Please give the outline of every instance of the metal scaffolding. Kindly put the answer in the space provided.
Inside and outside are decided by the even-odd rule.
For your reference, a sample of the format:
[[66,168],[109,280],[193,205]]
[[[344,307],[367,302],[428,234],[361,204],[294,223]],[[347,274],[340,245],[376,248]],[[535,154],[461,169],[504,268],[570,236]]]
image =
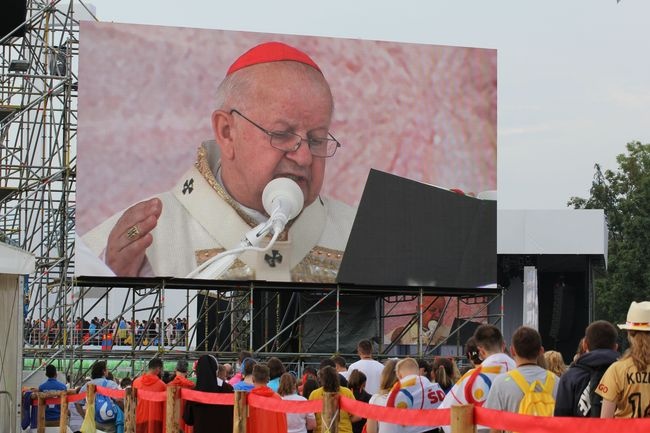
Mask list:
[[[79,29],[75,9],[87,10],[83,2],[27,1],[26,33],[24,37],[5,37],[1,39],[0,72],[0,240],[17,246],[36,255],[36,270],[25,290],[25,369],[37,370],[50,362],[58,362],[60,370],[71,375],[73,381],[86,375],[92,361],[99,358],[112,360],[115,368],[131,376],[139,372],[147,360],[162,353],[166,359],[195,358],[206,352],[219,352],[222,357],[234,359],[239,350],[250,350],[261,356],[278,356],[288,362],[306,362],[321,356],[341,352],[340,304],[355,301],[357,296],[372,297],[377,342],[383,354],[390,354],[394,344],[384,344],[382,333],[383,320],[392,314],[383,307],[397,296],[411,296],[418,305],[405,329],[414,324],[422,330],[422,315],[429,307],[423,301],[424,295],[484,299],[476,314],[500,296],[501,290],[444,291],[438,288],[348,288],[335,285],[312,285],[288,283],[197,281],[170,279],[74,279],[75,210]],[[133,329],[130,344],[113,345],[108,351],[90,344],[75,326],[76,320],[98,311],[108,320],[97,330],[99,336],[111,335],[122,317],[129,321],[146,320],[148,324],[185,318],[189,325],[180,338],[137,338],[137,331]],[[328,315],[321,332],[308,344],[301,339],[306,322],[316,319],[316,312]],[[335,343],[327,352],[316,353],[311,349],[317,341],[330,331],[335,333]],[[435,350],[436,345],[418,337],[417,355],[425,356]],[[184,298],[184,306],[173,310],[165,303],[173,296]],[[305,304],[300,298],[308,295],[313,303]],[[495,324],[501,316],[485,316]],[[452,308],[445,308],[445,314],[453,314]]]
[[45,317],[66,317],[69,311],[65,301],[71,292],[72,261],[74,237],[76,128],[77,123],[76,106],[77,89],[76,60],[78,53],[78,24],[72,19],[73,9],[72,3],[63,8],[58,1],[28,1],[24,37],[6,36],[1,39],[0,77],[0,240],[30,251],[36,258],[36,273],[30,277],[25,293],[26,318],[33,320]]

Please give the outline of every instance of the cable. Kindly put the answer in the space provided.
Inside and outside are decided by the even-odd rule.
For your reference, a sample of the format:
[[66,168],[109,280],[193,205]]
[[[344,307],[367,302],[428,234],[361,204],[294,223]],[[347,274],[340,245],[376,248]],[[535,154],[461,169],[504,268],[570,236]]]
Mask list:
[[[259,225],[247,233],[240,243],[240,247],[225,251],[209,259],[187,275],[186,278],[210,279],[216,279],[231,266],[237,256],[247,251],[267,252],[277,240],[281,232],[277,230],[273,220],[271,220]],[[257,247],[257,245],[269,230],[273,230],[274,234],[266,247]],[[221,260],[229,256],[233,256],[227,260]]]

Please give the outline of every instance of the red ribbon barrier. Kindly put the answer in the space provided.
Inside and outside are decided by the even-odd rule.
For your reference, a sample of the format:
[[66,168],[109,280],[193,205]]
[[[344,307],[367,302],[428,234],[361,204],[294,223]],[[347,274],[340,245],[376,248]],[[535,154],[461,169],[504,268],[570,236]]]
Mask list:
[[340,408],[345,411],[362,417],[395,424],[418,426],[437,426],[450,424],[450,409],[433,409],[423,410],[392,408],[369,404],[342,396],[340,399]]
[[98,386],[96,386],[96,392],[99,394],[104,395],[110,397],[114,399],[124,399],[126,394],[124,390],[120,390],[114,389]]
[[[78,394],[72,394],[68,395],[67,399],[68,403],[73,403],[82,400],[86,398],[86,392]],[[52,398],[45,399],[45,405],[61,405],[61,397],[56,397]],[[32,406],[38,406],[38,399],[32,401]]]
[[143,400],[155,402],[165,402],[167,398],[167,394],[166,391],[162,391],[158,392],[141,390],[137,389],[137,400]]
[[248,404],[253,407],[274,412],[291,413],[314,413],[322,411],[322,400],[302,401],[288,401],[251,394],[248,394]]
[[474,423],[491,427],[491,428],[526,433],[588,432],[593,433],[610,433],[614,432],[637,433],[647,433],[650,429],[650,419],[611,419],[568,417],[543,417],[518,414],[479,407],[474,407]]
[[182,388],[180,394],[181,398],[184,400],[207,404],[222,405],[234,405],[234,393],[217,393],[203,392],[189,389],[185,388]]

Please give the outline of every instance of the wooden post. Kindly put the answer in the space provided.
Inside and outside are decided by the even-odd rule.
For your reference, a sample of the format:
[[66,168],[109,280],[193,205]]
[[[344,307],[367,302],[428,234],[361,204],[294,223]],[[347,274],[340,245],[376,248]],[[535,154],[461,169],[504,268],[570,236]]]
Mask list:
[[338,426],[340,418],[339,405],[339,393],[323,392],[323,403],[321,432],[328,433],[338,433]]
[[475,433],[476,429],[473,418],[473,405],[451,406],[451,433]]
[[235,391],[235,398],[233,411],[233,433],[246,433],[247,429],[247,419],[248,415],[247,398],[248,393],[245,391]]
[[43,394],[39,393],[38,396],[38,400],[37,423],[37,433],[45,433],[45,398]]
[[179,387],[175,386],[167,386],[166,413],[166,422],[165,433],[178,433],[179,431],[180,398]]
[[94,411],[90,413],[89,408],[90,404],[95,404],[95,400],[96,386],[95,384],[89,383],[86,390],[86,404],[85,408],[86,412],[84,419],[89,416],[90,416],[94,418],[96,416],[95,415]]
[[59,433],[67,433],[68,425],[68,409],[67,392],[63,392],[61,396],[60,405],[60,422],[59,427],[60,425]]
[[124,411],[125,415],[124,433],[135,433],[136,431],[135,411],[136,407],[136,390],[131,387],[127,387],[125,391]]

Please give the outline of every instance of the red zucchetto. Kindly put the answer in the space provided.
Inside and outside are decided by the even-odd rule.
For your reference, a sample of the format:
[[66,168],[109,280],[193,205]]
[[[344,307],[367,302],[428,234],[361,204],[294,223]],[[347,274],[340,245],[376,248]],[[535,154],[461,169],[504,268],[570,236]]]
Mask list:
[[265,63],[281,61],[296,61],[308,65],[322,73],[317,64],[305,53],[289,45],[279,42],[268,42],[255,46],[240,56],[228,69],[226,76],[230,76],[233,73],[249,66]]

